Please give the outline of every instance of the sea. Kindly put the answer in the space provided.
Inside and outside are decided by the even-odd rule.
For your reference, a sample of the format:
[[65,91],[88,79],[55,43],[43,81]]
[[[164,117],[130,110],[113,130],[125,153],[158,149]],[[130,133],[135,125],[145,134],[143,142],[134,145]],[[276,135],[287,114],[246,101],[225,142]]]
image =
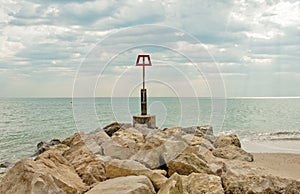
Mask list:
[[[132,123],[132,116],[140,113],[140,98],[131,97],[129,98],[106,98],[99,98],[0,98],[0,163],[6,162],[13,163],[24,157],[29,157],[35,152],[37,143],[44,141],[48,141],[55,138],[63,139],[79,131],[90,132],[97,128],[101,128],[115,121],[122,123]],[[166,128],[179,126],[183,127],[205,125],[212,125],[216,135],[220,135],[236,133],[242,141],[264,141],[268,140],[293,141],[300,141],[300,98],[236,98],[222,99],[200,98],[152,97],[151,97],[148,100],[148,113],[156,115],[157,127],[161,129]]]

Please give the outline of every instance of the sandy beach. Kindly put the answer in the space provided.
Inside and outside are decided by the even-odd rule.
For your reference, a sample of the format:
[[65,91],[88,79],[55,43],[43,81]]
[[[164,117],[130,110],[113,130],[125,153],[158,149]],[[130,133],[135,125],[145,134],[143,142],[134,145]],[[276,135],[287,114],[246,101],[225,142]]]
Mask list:
[[254,157],[254,161],[252,165],[265,168],[269,173],[273,175],[296,180],[300,181],[300,154],[280,153],[253,153]]
[[294,140],[289,141],[285,140],[283,141],[277,140],[275,141],[246,141],[242,142],[242,146],[246,151],[251,152],[254,156],[254,160],[253,165],[259,167],[266,168],[267,172],[273,175],[300,181],[300,141]]

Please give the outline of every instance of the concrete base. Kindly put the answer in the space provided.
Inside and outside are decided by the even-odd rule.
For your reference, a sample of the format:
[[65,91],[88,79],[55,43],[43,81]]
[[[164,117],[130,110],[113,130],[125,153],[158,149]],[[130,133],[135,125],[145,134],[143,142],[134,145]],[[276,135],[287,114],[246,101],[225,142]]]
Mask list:
[[133,126],[134,128],[136,124],[145,125],[149,128],[156,128],[156,116],[154,115],[137,115],[133,116]]

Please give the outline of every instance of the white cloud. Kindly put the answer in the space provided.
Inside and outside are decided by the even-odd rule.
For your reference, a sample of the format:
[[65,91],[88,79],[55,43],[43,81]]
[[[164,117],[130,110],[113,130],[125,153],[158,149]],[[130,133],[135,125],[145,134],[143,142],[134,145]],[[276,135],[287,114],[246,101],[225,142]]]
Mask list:
[[[108,1],[104,0],[88,1],[79,0],[67,1],[40,1],[36,0],[24,1],[2,0],[0,4],[0,70],[2,75],[29,80],[27,84],[32,86],[42,78],[49,82],[64,77],[68,83],[72,82],[72,75],[91,49],[108,36],[112,36],[111,40],[103,45],[103,52],[87,62],[91,64],[91,71],[94,76],[97,62],[104,63],[112,57],[117,48],[125,49],[129,46],[150,43],[157,45],[163,44],[193,58],[191,62],[170,50],[157,47],[143,47],[121,55],[113,62],[114,67],[107,70],[108,76],[115,76],[124,71],[136,56],[136,52],[150,52],[153,56],[154,66],[159,67],[161,72],[156,72],[156,68],[150,70],[162,76],[168,73],[164,66],[171,64],[180,69],[193,81],[199,78],[199,71],[195,70],[192,62],[200,66],[202,71],[212,74],[217,73],[214,61],[219,65],[225,80],[230,79],[230,84],[237,86],[242,86],[232,81],[240,82],[247,81],[244,77],[254,72],[265,71],[266,75],[257,78],[249,85],[253,85],[262,79],[270,79],[274,72],[300,72],[299,63],[299,52],[300,38],[299,34],[300,12],[300,2],[283,0],[267,1],[262,0],[204,1],[188,0],[184,1],[170,0],[158,1],[146,0],[136,1],[132,0],[118,1]],[[125,28],[140,24],[157,24],[168,25],[182,29],[184,31],[168,30],[162,30],[158,27],[152,26],[146,26],[135,31]],[[190,33],[200,41],[186,40],[187,36],[183,31]],[[170,82],[175,80],[171,75],[166,77]],[[233,94],[236,89],[229,89]],[[286,73],[280,76],[288,76]],[[124,30],[115,35],[120,30]],[[44,83],[49,86],[54,85]]]

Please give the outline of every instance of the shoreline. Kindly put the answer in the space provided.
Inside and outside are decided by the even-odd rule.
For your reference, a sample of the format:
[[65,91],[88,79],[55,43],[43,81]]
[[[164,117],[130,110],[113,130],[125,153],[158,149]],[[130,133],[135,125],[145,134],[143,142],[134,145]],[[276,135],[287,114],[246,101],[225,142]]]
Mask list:
[[252,141],[241,141],[242,148],[246,151],[248,152],[255,153],[273,153],[300,154],[300,141],[296,140],[256,140]]

